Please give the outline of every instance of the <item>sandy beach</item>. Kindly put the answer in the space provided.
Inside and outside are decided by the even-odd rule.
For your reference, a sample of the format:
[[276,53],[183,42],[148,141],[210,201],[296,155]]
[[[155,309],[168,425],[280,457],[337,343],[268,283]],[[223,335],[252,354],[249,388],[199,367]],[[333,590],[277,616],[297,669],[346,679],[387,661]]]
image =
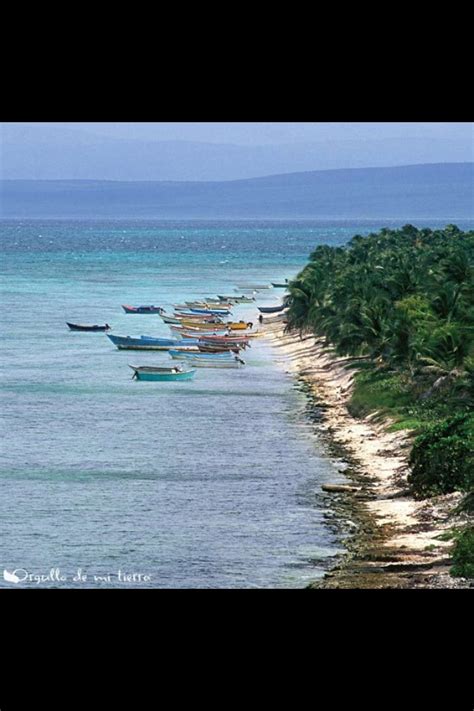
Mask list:
[[460,492],[419,501],[409,495],[406,480],[408,469],[407,463],[412,439],[408,430],[393,432],[388,430],[390,420],[378,421],[374,416],[358,419],[351,416],[347,408],[353,384],[354,368],[346,368],[352,359],[335,357],[319,338],[284,333],[284,323],[272,317],[263,320],[262,331],[274,348],[277,361],[288,372],[307,383],[310,396],[323,407],[320,427],[341,450],[351,465],[346,469],[347,484],[352,490],[328,493],[330,504],[343,506],[357,523],[357,531],[345,541],[348,548],[347,556],[314,587],[373,588],[411,588],[470,587],[466,580],[451,577],[449,573],[451,542],[440,540],[439,536],[462,521],[452,511],[462,498]]

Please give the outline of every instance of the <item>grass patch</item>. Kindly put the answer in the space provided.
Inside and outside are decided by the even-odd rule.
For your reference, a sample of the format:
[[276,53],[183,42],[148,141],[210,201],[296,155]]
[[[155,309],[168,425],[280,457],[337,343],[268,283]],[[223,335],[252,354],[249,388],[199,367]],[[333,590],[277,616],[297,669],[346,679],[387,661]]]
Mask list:
[[356,374],[354,389],[349,406],[350,414],[356,417],[363,417],[375,411],[381,412],[392,415],[402,415],[414,402],[414,398],[405,375],[386,370],[378,369],[372,365],[372,367],[367,367]]
[[421,420],[419,418],[407,417],[406,418],[402,417],[402,418],[391,424],[387,429],[394,432],[406,429],[413,430],[420,430],[425,423]]

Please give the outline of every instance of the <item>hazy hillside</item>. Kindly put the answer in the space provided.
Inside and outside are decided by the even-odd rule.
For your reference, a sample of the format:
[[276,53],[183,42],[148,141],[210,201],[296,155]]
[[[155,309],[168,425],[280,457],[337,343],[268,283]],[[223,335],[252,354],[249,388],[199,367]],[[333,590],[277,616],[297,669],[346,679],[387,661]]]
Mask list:
[[289,174],[225,182],[117,182],[95,181],[1,181],[0,212],[2,217],[121,218],[190,218],[319,217],[356,218],[474,217],[474,163],[452,163],[383,168],[319,171]]
[[380,138],[377,134],[356,138],[338,136],[325,140],[259,145],[236,145],[229,141],[217,143],[183,140],[148,140],[97,135],[86,130],[40,125],[1,124],[0,177],[4,179],[43,179],[140,180],[193,180],[216,181],[242,179],[271,174],[332,169],[404,165],[411,164],[473,161],[473,139],[466,128],[463,134],[440,138],[428,135]]

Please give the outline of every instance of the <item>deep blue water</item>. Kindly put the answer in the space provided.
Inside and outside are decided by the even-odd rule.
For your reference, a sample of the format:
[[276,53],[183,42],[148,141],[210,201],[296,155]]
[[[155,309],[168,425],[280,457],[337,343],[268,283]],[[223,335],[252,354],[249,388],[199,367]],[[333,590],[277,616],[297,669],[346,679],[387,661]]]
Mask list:
[[[194,380],[186,383],[147,383],[132,381],[128,363],[167,363],[168,353],[117,351],[103,333],[69,333],[65,321],[110,323],[117,334],[169,335],[168,329],[157,316],[129,316],[122,311],[121,303],[171,305],[186,299],[232,292],[237,282],[281,280],[296,275],[317,243],[344,244],[354,233],[364,234],[390,223],[238,222],[210,223],[4,221],[0,223],[2,309],[0,319],[1,340],[0,573],[21,569],[32,575],[46,575],[55,567],[66,580],[42,585],[105,587],[301,587],[321,576],[334,555],[343,549],[325,517],[327,501],[319,492],[322,481],[337,480],[340,463],[331,460],[305,414],[305,397],[285,370],[283,358],[262,340],[246,352],[247,367],[236,371],[199,368]],[[125,583],[117,580],[118,570],[149,576],[150,581]],[[235,316],[258,321],[255,306],[244,306],[235,310]],[[261,298],[263,304],[276,303],[282,292],[276,289]],[[80,567],[87,581],[72,580]],[[95,581],[93,576],[110,576],[110,580]]]

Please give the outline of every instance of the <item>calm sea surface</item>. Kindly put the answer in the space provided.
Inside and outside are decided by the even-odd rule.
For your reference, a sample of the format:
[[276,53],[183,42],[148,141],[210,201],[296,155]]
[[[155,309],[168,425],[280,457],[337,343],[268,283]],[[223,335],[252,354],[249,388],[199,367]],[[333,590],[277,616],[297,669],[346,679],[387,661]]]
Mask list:
[[[112,587],[303,587],[320,576],[343,546],[325,517],[327,500],[319,494],[322,481],[337,480],[340,463],[330,460],[305,413],[305,398],[285,369],[282,356],[261,340],[245,353],[246,367],[237,371],[199,368],[193,381],[180,383],[133,382],[128,364],[168,363],[168,353],[117,351],[103,333],[70,333],[64,321],[112,324],[114,334],[169,336],[169,330],[158,316],[125,315],[120,304],[157,304],[170,309],[174,302],[232,292],[237,283],[274,281],[295,276],[317,244],[343,245],[353,234],[366,234],[384,225],[378,223],[252,222],[128,222],[2,221],[0,227],[2,309],[0,313],[1,331],[0,586],[15,586],[3,580],[3,570],[16,571],[20,586]],[[254,305],[236,308],[233,315],[257,322],[258,313]],[[273,290],[258,300],[264,305],[276,304],[283,290]]]

